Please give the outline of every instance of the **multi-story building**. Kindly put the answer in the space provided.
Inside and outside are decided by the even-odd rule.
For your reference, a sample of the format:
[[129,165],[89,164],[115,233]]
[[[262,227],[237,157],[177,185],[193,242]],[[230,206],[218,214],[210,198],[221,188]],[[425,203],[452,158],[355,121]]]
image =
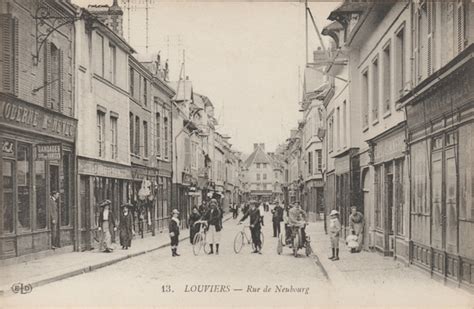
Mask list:
[[79,121],[78,126],[77,151],[79,182],[78,186],[79,196],[79,216],[78,220],[79,238],[81,249],[89,249],[95,246],[93,233],[97,229],[99,210],[96,205],[105,199],[112,200],[112,211],[119,213],[121,203],[129,201],[132,182],[129,131],[129,81],[128,76],[129,68],[129,57],[134,50],[117,32],[106,26],[93,13],[96,7],[89,7],[90,11],[82,8],[81,17],[75,25],[77,31],[76,40],[76,108]]
[[[366,246],[429,270],[433,277],[455,285],[472,289],[473,247],[470,240],[474,233],[472,221],[472,180],[472,98],[473,46],[474,32],[470,26],[474,12],[472,3],[462,0],[450,2],[416,1],[385,3],[354,3],[346,1],[328,17],[334,22],[322,32],[336,39],[337,54],[344,54],[348,60],[349,94],[348,108],[349,118],[345,119],[350,127],[348,149],[358,150],[348,160],[351,173],[349,180],[350,201],[362,211],[366,219]],[[329,153],[340,147],[341,129],[330,114],[335,110],[330,107],[339,92],[336,84],[335,95],[328,104],[327,142]],[[336,204],[339,204],[337,171],[339,154],[335,158],[336,184]],[[328,75],[342,77],[329,68]],[[357,176],[361,180],[359,189]]]
[[[315,52],[315,61],[313,66],[305,68],[303,98],[300,111],[303,111],[303,136],[302,147],[304,167],[303,170],[303,176],[305,187],[303,193],[303,200],[304,208],[308,210],[309,217],[313,220],[320,217],[319,213],[323,211],[324,190],[323,171],[323,140],[321,134],[321,130],[324,125],[323,112],[324,106],[321,97],[330,86],[326,83],[322,65],[317,62],[320,58],[325,59],[325,53],[319,50]],[[324,57],[319,57],[320,53]]]
[[[0,141],[2,148],[0,155],[0,170],[2,175],[0,189],[0,260],[46,250],[51,247],[51,225],[49,205],[50,192],[54,190],[60,192],[58,215],[58,234],[61,246],[71,250],[75,240],[74,233],[75,221],[77,217],[75,193],[75,155],[77,135],[77,126],[74,90],[75,77],[74,73],[75,29],[73,25],[75,18],[75,9],[69,2],[47,1],[36,2],[20,0],[21,1],[1,1],[0,6],[0,77]],[[53,24],[59,20],[65,24],[55,30]]]

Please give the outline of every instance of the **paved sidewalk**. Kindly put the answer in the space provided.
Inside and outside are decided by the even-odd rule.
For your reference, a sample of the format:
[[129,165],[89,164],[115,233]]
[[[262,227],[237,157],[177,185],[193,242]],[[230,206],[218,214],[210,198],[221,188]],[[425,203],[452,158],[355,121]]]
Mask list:
[[[149,236],[143,239],[139,238],[134,238],[132,242],[132,247],[127,250],[122,250],[119,244],[112,244],[117,248],[111,253],[105,253],[97,250],[82,252],[70,252],[51,256],[17,264],[0,267],[0,296],[12,293],[11,289],[12,285],[17,283],[30,284],[33,288],[53,282],[89,272],[130,258],[151,252],[166,247],[170,245],[169,234],[165,231],[163,233],[159,233],[155,236]],[[180,241],[189,240],[189,230],[182,230],[181,233]],[[229,220],[232,216],[227,214],[223,221]]]
[[364,306],[409,306],[418,305],[439,307],[444,306],[474,307],[474,295],[470,294],[464,290],[448,287],[432,279],[426,274],[417,269],[413,266],[409,267],[395,260],[391,257],[384,257],[378,253],[370,252],[351,253],[341,240],[340,247],[339,261],[332,261],[327,258],[331,255],[329,236],[324,233],[323,221],[308,225],[308,232],[311,237],[311,243],[320,263],[327,273],[331,284],[336,294],[341,296],[337,305]]

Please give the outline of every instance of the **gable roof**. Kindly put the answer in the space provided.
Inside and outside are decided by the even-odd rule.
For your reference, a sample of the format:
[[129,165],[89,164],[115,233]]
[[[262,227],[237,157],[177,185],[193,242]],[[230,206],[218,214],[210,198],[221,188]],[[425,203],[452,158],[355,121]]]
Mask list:
[[261,147],[256,147],[256,148],[245,161],[244,165],[247,169],[248,168],[253,164],[260,163],[272,164],[273,163],[271,158],[265,152]]

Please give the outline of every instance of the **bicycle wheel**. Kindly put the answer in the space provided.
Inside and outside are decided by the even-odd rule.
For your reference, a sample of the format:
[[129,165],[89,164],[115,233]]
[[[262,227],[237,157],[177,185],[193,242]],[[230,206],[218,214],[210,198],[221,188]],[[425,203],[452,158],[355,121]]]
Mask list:
[[280,255],[282,253],[283,249],[283,241],[281,235],[282,235],[281,233],[279,239],[278,237],[277,250],[277,254]]
[[203,238],[202,242],[202,246],[205,253],[208,254],[209,254],[210,250],[210,245],[207,241],[207,238],[205,233],[202,238]]
[[239,232],[236,236],[234,240],[234,251],[237,255],[239,253],[244,245],[244,240],[245,236],[243,232]]
[[193,254],[197,256],[200,252],[202,245],[202,239],[200,233],[199,233],[195,235],[193,245]]
[[309,241],[306,245],[306,256],[310,256],[312,252],[312,249],[310,244]]
[[293,241],[293,254],[296,258],[297,256],[297,254],[298,248],[300,244],[300,237],[299,233],[296,233]]

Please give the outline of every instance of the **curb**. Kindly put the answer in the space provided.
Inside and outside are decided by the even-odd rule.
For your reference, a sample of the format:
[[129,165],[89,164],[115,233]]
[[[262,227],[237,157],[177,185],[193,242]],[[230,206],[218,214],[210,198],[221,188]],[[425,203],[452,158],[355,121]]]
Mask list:
[[[153,248],[144,250],[131,254],[117,258],[104,262],[97,264],[84,267],[61,274],[29,283],[33,289],[34,288],[58,281],[73,277],[79,275],[88,273],[123,261],[132,258],[159,250],[170,246],[169,242],[166,243]],[[3,287],[0,291],[0,296],[6,296],[17,295],[9,287],[7,288]],[[180,239],[180,242],[184,240],[189,239],[190,236],[186,236]],[[233,217],[232,216],[223,219],[223,223],[229,220]]]

